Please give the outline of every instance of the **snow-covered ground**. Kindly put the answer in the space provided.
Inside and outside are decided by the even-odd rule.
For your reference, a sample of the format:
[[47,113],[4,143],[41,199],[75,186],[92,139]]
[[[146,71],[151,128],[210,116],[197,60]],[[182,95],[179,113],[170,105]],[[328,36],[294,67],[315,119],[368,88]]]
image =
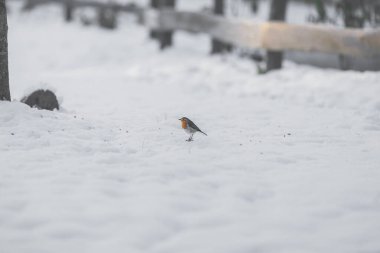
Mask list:
[[[15,5],[10,5],[9,32],[11,87],[13,98],[17,100],[32,90],[41,87],[53,89],[60,99],[63,110],[57,112],[39,111],[17,102],[0,102],[0,253],[95,253],[148,252],[167,253],[336,252],[380,252],[380,74],[376,72],[346,72],[324,70],[287,63],[283,70],[265,75],[257,75],[253,62],[232,56],[208,56],[209,38],[177,33],[174,47],[164,52],[158,52],[156,43],[148,39],[145,28],[137,26],[128,18],[123,18],[120,30],[108,31],[94,27],[86,28],[77,23],[67,24],[62,22],[61,10],[51,7],[20,14]],[[183,116],[191,118],[208,136],[196,135],[194,142],[188,143],[177,119]]]

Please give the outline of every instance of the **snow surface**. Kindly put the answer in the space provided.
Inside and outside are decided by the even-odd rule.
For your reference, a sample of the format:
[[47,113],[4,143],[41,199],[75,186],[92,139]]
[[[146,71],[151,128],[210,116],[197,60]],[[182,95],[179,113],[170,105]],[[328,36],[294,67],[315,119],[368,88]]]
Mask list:
[[[17,102],[0,102],[0,253],[134,252],[180,253],[323,252],[380,252],[380,74],[376,72],[342,72],[334,70],[324,70],[287,63],[283,70],[259,76],[252,62],[233,56],[208,56],[209,41],[207,37],[176,33],[174,48],[160,53],[156,44],[148,38],[146,29],[135,25],[131,18],[124,17],[118,30],[108,31],[93,27],[86,28],[77,23],[63,24],[61,10],[51,7],[42,8],[30,13],[19,13],[14,3],[9,20],[10,69],[12,97],[18,100],[35,88],[51,88],[59,96],[63,110],[58,112],[39,111]],[[178,120],[182,115],[191,118],[209,136],[195,135],[194,142],[188,143]]]

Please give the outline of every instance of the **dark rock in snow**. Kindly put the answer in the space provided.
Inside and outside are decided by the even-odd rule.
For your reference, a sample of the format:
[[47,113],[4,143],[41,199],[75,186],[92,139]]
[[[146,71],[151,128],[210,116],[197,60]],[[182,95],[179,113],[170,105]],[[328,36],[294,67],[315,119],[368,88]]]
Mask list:
[[56,96],[52,91],[48,90],[44,90],[40,89],[40,90],[35,91],[28,96],[24,98],[20,101],[30,106],[31,107],[35,107],[39,109],[51,110],[51,111],[55,109],[59,110],[59,106],[58,101]]

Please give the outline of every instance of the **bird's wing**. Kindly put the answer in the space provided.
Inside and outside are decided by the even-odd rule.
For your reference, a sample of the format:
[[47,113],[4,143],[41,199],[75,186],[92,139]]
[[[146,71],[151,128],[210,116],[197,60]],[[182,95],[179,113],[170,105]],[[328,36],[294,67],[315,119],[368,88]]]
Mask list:
[[188,123],[190,127],[198,131],[202,131],[190,120],[188,120]]

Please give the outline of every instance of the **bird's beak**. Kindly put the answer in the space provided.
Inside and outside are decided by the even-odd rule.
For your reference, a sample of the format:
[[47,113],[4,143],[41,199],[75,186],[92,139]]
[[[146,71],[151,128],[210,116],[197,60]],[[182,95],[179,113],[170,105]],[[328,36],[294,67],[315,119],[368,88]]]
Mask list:
[[181,121],[183,119],[178,119]]

